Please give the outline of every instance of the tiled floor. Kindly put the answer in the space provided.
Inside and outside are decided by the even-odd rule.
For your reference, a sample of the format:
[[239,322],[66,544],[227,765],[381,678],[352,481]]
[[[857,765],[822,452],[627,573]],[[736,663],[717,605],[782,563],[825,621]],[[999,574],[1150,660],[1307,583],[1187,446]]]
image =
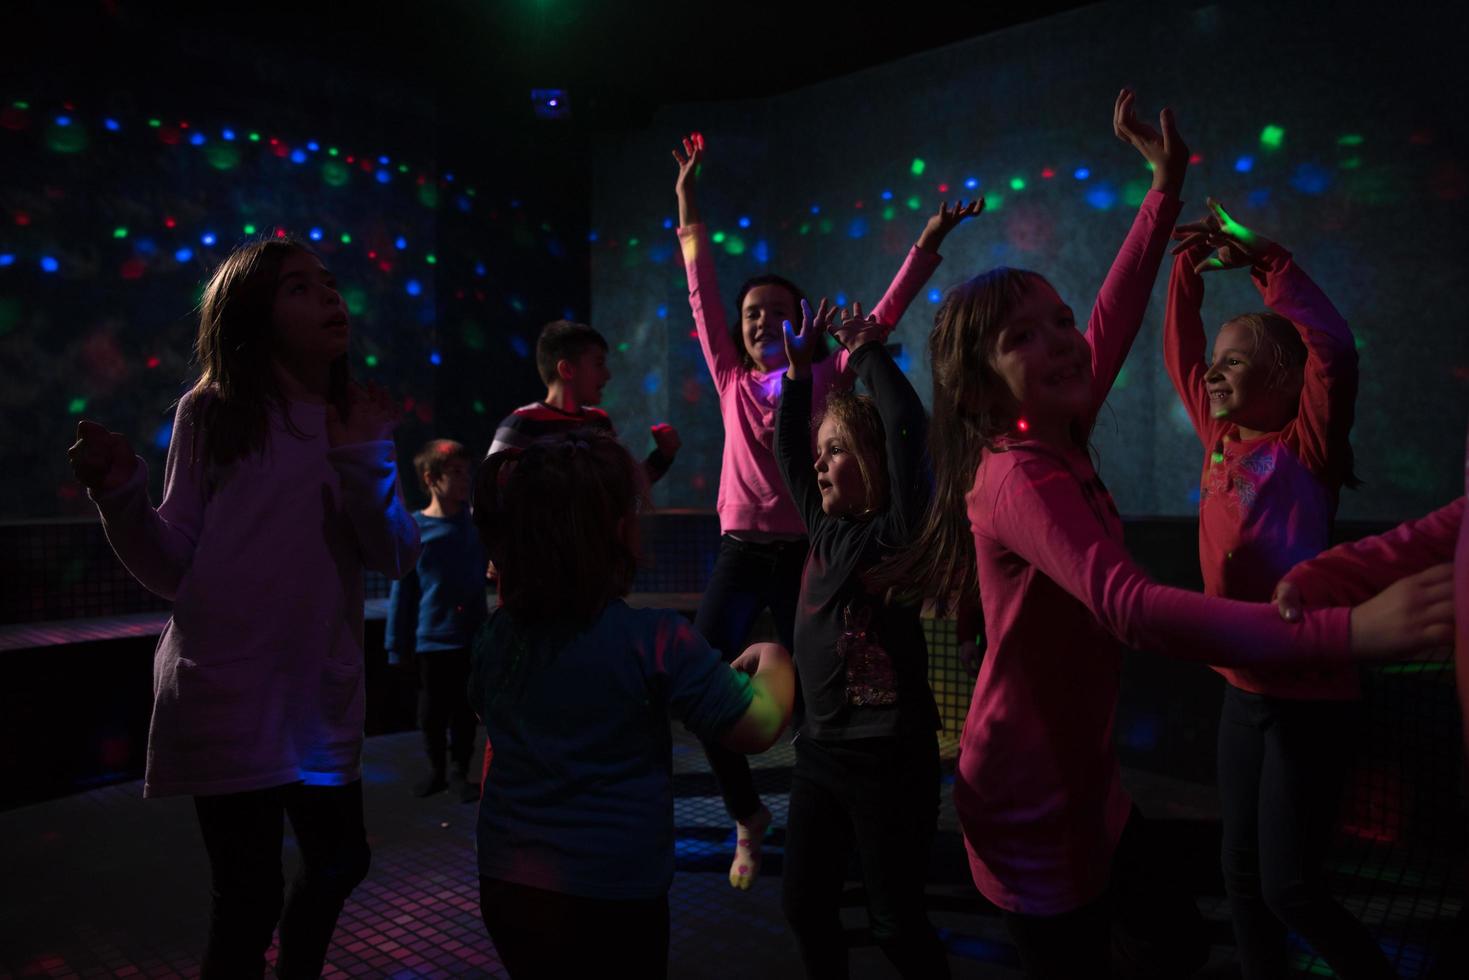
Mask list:
[[[1,814],[0,977],[190,977],[198,975],[198,956],[207,926],[207,870],[189,799],[141,800],[139,783],[125,783]],[[420,771],[418,736],[407,733],[368,740],[365,803],[374,854],[372,872],[343,910],[326,977],[459,978],[504,976],[478,917],[472,841],[475,808],[442,795],[424,801],[412,798],[407,788]],[[801,976],[796,951],[779,910],[780,856],[792,751],[786,742],[755,761],[757,784],[776,817],[764,874],[750,893],[732,892],[725,879],[733,837],[697,743],[682,735],[674,742],[678,870],[672,892],[671,975],[682,978],[758,977],[767,980]],[[956,978],[1008,978],[1020,976],[999,919],[971,886],[948,793],[930,863],[928,897],[930,916],[944,934]],[[1145,809],[1180,840],[1180,859],[1208,874],[1215,807],[1212,789],[1128,772],[1127,779]],[[860,888],[849,883],[846,910],[854,978],[893,975],[863,928]],[[1211,919],[1218,944],[1204,977],[1235,977],[1222,900],[1204,886],[1200,905]],[[1367,910],[1381,922],[1396,910]],[[1419,974],[1402,962],[1405,977]]]

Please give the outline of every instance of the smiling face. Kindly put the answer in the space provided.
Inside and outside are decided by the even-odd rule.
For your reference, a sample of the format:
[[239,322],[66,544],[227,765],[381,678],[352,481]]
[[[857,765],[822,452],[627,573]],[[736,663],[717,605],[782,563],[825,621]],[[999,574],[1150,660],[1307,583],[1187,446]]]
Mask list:
[[741,306],[742,336],[746,352],[758,370],[767,371],[785,367],[787,362],[784,344],[783,321],[790,320],[797,324],[799,315],[795,299],[789,290],[777,284],[761,284],[753,287],[745,294]]
[[308,252],[297,250],[282,262],[272,308],[272,322],[275,350],[282,359],[295,363],[325,365],[346,353],[350,332],[348,312],[340,294],[335,279],[317,257]]
[[1017,305],[1000,325],[989,361],[1004,387],[999,396],[1003,409],[1017,420],[1024,420],[1023,431],[1041,434],[1066,433],[1072,421],[1091,410],[1092,382],[1090,350],[1075,321],[1074,314],[1050,285],[1038,280],[1032,282]]
[[1280,431],[1295,413],[1299,401],[1302,378],[1300,370],[1277,369],[1276,361],[1278,357],[1274,341],[1255,331],[1246,323],[1236,320],[1224,324],[1215,340],[1213,356],[1205,378],[1211,410],[1214,417],[1235,423],[1248,433]]
[[611,377],[607,362],[607,350],[599,345],[589,343],[575,358],[562,360],[558,365],[558,371],[565,387],[572,395],[577,406],[601,404],[603,390]]

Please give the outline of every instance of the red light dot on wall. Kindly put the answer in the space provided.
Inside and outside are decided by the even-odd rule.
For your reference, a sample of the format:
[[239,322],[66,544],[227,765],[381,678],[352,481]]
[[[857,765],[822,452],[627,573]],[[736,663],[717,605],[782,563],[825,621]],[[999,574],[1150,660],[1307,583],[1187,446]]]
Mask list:
[[374,250],[368,250],[367,257],[374,260],[377,258],[377,252]]
[[688,336],[693,339],[698,339],[698,333],[697,329],[692,329],[694,330],[690,330]]
[[403,403],[404,411],[412,411],[415,404],[415,399],[411,396],[405,396]]
[[701,491],[705,490],[707,486],[707,479],[703,473],[697,473],[692,477],[691,482],[692,487],[696,490]]
[[274,233],[276,238],[284,239],[287,235],[286,229],[277,227]]
[[379,269],[383,272],[387,273],[391,272],[393,267],[392,262],[385,260],[378,262]]
[[280,145],[278,138],[270,137],[267,142],[272,146]]
[[949,189],[949,185],[946,183],[941,183],[937,185],[937,189],[939,193],[948,193]]
[[63,102],[63,108],[68,111],[75,111],[76,106],[72,101]]
[[178,143],[180,139],[180,134],[177,128],[165,126],[159,130],[159,140],[168,145],[174,145]]
[[1041,177],[1044,179],[1052,179],[1055,175],[1054,169],[1047,167],[1041,171]]
[[1191,155],[1189,160],[1190,164],[1196,165],[1203,161],[1203,155],[1195,153]]
[[180,129],[188,129],[191,125],[186,121],[181,120],[178,125]]
[[169,229],[175,228],[177,223],[175,218],[171,216],[166,216],[164,220],[165,227]]
[[345,158],[345,162],[349,164],[355,162],[355,157],[349,153]]
[[158,367],[161,363],[160,358],[155,355],[147,358],[145,362],[148,369],[153,369]]
[[30,216],[25,212],[16,212],[14,216],[14,221],[17,226],[28,226],[31,222]]
[[1017,430],[1023,433],[1028,431],[1030,427],[1028,421],[1022,418],[1017,421]]
[[136,257],[131,257],[123,262],[120,267],[120,274],[123,279],[134,280],[141,278],[146,268],[144,262],[140,259]]

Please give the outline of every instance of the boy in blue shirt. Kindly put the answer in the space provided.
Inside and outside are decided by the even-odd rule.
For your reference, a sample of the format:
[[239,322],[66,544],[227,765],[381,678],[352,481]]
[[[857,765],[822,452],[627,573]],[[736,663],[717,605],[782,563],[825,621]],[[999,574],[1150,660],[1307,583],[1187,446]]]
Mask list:
[[[430,766],[429,774],[413,786],[415,796],[426,797],[452,786],[466,803],[479,799],[479,785],[469,779],[468,766],[473,752],[476,720],[466,694],[469,671],[469,648],[487,613],[485,585],[487,560],[467,507],[470,491],[470,456],[464,445],[444,438],[427,443],[414,460],[420,482],[431,498],[429,506],[413,515],[423,545],[416,569],[393,584],[389,604],[386,637],[389,662],[396,664],[410,654],[416,662],[419,680],[418,715]],[[446,780],[446,748],[453,765]]]

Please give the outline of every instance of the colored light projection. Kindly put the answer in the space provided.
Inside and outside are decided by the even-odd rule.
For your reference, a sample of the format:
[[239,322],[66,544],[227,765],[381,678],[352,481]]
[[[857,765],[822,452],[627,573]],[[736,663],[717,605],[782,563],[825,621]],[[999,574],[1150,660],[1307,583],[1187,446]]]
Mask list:
[[[1168,98],[1191,151],[1182,222],[1201,218],[1205,196],[1218,198],[1240,221],[1288,247],[1350,320],[1362,352],[1362,377],[1353,437],[1362,489],[1342,495],[1342,517],[1392,519],[1428,512],[1460,492],[1469,342],[1456,311],[1469,265],[1456,225],[1469,215],[1463,115],[1428,103],[1464,86],[1466,68],[1446,48],[1375,39],[1374,100],[1361,100],[1351,66],[1340,64],[1341,37],[1324,37],[1306,15],[1248,3],[1210,14],[1086,10],[970,41],[758,104],[681,106],[662,111],[646,134],[611,139],[600,154],[590,245],[597,326],[629,344],[615,344],[607,400],[624,432],[666,419],[681,427],[685,449],[659,490],[666,504],[714,506],[724,433],[711,381],[695,336],[670,210],[674,202],[668,150],[682,134],[698,129],[709,141],[698,190],[728,317],[741,280],[768,271],[786,275],[811,295],[876,303],[939,202],[984,195],[987,212],[954,231],[943,247],[945,261],[896,329],[915,385],[926,399],[930,386],[926,341],[937,305],[948,288],[997,264],[1031,268],[1046,276],[1083,319],[1152,181],[1144,159],[1112,135],[1110,112],[1121,76],[1138,89],[1140,115],[1152,124]],[[1160,363],[1161,324],[1170,259],[1166,258],[1141,333],[1093,438],[1108,483],[1125,514],[1191,515],[1197,511],[1201,450]],[[1229,72],[1158,78],[1133,38],[1164,35],[1240,56]],[[1210,273],[1203,317],[1211,335],[1231,315],[1263,307],[1247,272]],[[1262,22],[1294,43],[1289,65],[1278,64],[1255,35]],[[1039,74],[1023,78],[999,67],[1023,49]],[[1098,38],[1116,41],[1116,59],[1096,58]],[[659,372],[667,381],[654,389],[645,379]],[[1431,302],[1416,283],[1433,283]]]
[[[99,113],[82,104],[50,105],[36,99],[13,99],[0,110],[0,154],[7,162],[0,186],[0,432],[7,459],[0,492],[6,518],[54,516],[91,510],[64,460],[79,417],[94,418],[125,434],[149,463],[157,501],[175,401],[194,372],[190,360],[200,290],[215,266],[236,244],[253,237],[294,235],[309,242],[337,277],[353,319],[353,374],[382,383],[401,400],[400,459],[433,435],[451,435],[472,446],[488,446],[495,421],[535,390],[535,370],[528,358],[538,324],[585,300],[573,283],[563,215],[525,203],[532,197],[482,189],[427,161],[250,125],[249,121]],[[519,386],[495,381],[496,372],[527,379]]]

